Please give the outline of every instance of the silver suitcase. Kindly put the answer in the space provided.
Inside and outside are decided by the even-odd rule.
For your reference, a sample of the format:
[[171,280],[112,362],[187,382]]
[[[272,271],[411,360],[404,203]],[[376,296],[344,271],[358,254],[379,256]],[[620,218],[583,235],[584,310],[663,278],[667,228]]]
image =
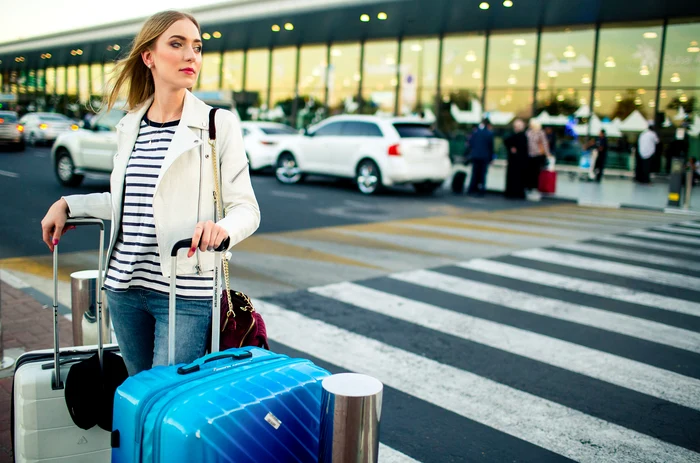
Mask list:
[[[87,430],[82,429],[75,424],[67,405],[65,397],[65,382],[71,367],[92,357],[97,353],[101,368],[104,352],[119,352],[116,345],[103,346],[102,329],[97,329],[98,345],[59,349],[58,328],[58,283],[57,279],[58,259],[58,246],[54,246],[53,258],[53,283],[54,349],[40,350],[23,354],[17,361],[13,384],[12,405],[13,454],[16,462],[88,463],[111,462],[111,433],[95,426]],[[102,309],[102,287],[104,248],[104,222],[96,219],[70,219],[66,225],[98,225],[100,229],[99,262],[97,293],[97,327],[101,327]]]

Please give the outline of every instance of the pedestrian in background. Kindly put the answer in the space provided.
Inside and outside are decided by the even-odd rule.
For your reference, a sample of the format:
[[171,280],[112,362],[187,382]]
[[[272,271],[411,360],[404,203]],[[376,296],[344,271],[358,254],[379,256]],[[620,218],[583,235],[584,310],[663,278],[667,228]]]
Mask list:
[[472,163],[472,176],[467,194],[474,194],[478,196],[483,196],[485,191],[488,166],[494,159],[494,138],[491,129],[491,124],[488,119],[484,119],[470,138],[470,156]]
[[639,176],[636,180],[640,183],[646,184],[650,183],[651,159],[654,154],[655,154],[657,145],[659,143],[659,139],[652,125],[649,125],[640,135],[638,139],[640,163]]
[[528,143],[529,167],[526,181],[527,199],[537,201],[541,200],[541,195],[538,190],[540,173],[545,165],[550,154],[547,138],[541,124],[538,120],[531,118],[529,122],[529,128],[526,133]]
[[215,181],[210,148],[206,140],[211,108],[188,91],[195,86],[202,62],[201,30],[195,18],[185,13],[166,11],[150,16],[136,37],[129,55],[117,65],[115,84],[103,107],[110,111],[125,86],[129,112],[117,125],[118,150],[114,158],[110,192],[65,196],[52,205],[42,221],[43,240],[52,252],[64,232],[67,217],[89,216],[112,221],[105,286],[112,321],[129,374],[133,375],[156,365],[168,365],[168,314],[170,274],[170,251],[176,242],[189,236],[193,238],[189,252],[178,257],[177,268],[176,363],[188,363],[205,354],[211,321],[214,266],[213,250],[229,239],[229,248],[252,234],[259,225],[260,213],[250,180],[239,120],[229,111],[218,110],[216,121],[221,197],[225,217],[216,222],[214,201]]
[[513,124],[513,129],[514,133],[504,140],[508,155],[508,161],[506,175],[505,197],[515,199],[525,199],[526,195],[525,193],[526,177],[528,173],[529,160],[528,143],[528,139],[525,133],[525,125],[524,121],[520,119],[516,119]]
[[599,183],[601,182],[603,176],[608,154],[608,140],[606,135],[606,131],[601,129],[599,136],[595,143],[595,146],[598,153],[595,162],[594,170],[595,174],[595,181]]

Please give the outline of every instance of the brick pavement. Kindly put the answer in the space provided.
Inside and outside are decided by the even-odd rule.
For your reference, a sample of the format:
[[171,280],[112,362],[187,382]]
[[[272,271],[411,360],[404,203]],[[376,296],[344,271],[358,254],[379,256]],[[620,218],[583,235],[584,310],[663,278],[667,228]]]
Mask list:
[[[50,307],[46,308],[32,297],[21,290],[0,282],[1,318],[3,337],[2,341],[4,349],[18,348],[28,352],[34,350],[52,348],[53,344],[53,324]],[[12,462],[11,423],[11,394],[13,377],[11,376],[0,379],[0,463]],[[72,342],[72,329],[70,321],[63,317],[59,318],[59,337],[61,346],[70,346]]]

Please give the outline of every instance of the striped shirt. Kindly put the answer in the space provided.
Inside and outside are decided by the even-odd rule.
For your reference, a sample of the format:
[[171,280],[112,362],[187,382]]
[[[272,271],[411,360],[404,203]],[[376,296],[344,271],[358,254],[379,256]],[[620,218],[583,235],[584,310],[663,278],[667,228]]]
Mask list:
[[[155,123],[144,117],[126,170],[122,222],[119,236],[110,260],[105,281],[105,288],[116,291],[137,288],[151,290],[168,295],[170,280],[162,275],[153,211],[153,197],[157,180],[167,150],[179,121],[170,122],[163,124]],[[197,275],[177,276],[176,287],[176,297],[202,299],[211,299],[213,288],[213,271],[201,276]]]

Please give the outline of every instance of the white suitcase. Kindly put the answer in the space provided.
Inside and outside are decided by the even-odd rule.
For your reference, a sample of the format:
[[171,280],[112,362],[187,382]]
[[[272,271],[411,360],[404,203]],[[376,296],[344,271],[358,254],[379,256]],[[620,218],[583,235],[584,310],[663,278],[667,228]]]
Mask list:
[[[95,426],[86,431],[75,425],[66,404],[64,384],[71,366],[99,352],[101,362],[103,357],[102,346],[102,330],[98,329],[98,346],[90,346],[59,349],[58,336],[57,268],[58,260],[58,246],[54,248],[54,286],[53,305],[54,327],[54,349],[42,350],[23,354],[17,361],[13,384],[12,405],[13,450],[15,462],[22,463],[48,462],[55,463],[98,463],[111,461],[111,433]],[[102,288],[104,241],[104,222],[94,219],[70,219],[67,225],[95,224],[100,226],[99,268],[97,288]],[[101,326],[102,301],[101,290],[97,292],[97,327]],[[103,346],[105,351],[119,351],[116,345]],[[55,381],[55,371],[59,371],[60,383]]]

